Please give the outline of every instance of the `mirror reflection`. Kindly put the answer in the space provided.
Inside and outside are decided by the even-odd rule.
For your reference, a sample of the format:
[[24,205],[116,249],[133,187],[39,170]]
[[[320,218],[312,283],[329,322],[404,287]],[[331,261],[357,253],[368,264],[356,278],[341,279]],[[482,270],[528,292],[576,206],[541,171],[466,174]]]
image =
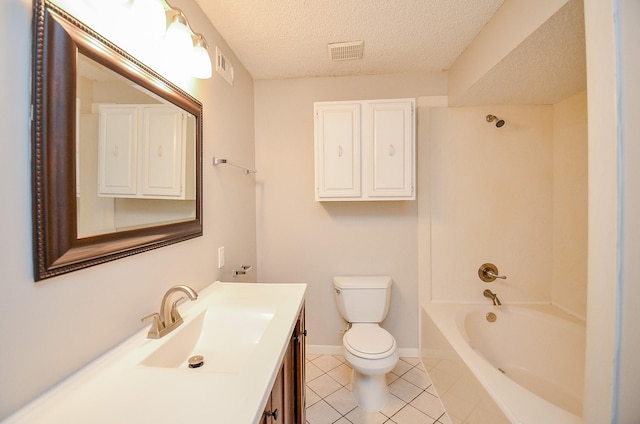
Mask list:
[[34,280],[37,281],[202,236],[202,103],[170,82],[49,1],[38,0],[34,3],[32,160],[33,199]]
[[194,220],[196,215],[196,117],[191,114],[85,56],[80,53],[78,60],[76,111],[77,115],[76,167],[77,234],[79,239],[97,235],[164,224]]

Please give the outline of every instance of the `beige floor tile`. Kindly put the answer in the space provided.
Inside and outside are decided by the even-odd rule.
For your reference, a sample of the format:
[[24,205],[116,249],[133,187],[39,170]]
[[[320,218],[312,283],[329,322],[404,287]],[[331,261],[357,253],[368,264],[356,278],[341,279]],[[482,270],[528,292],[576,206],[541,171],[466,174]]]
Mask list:
[[437,421],[427,415],[409,405],[407,405],[391,418],[392,421],[397,424],[432,424]]
[[400,359],[414,366],[418,365],[421,361],[419,358],[409,357],[402,357]]
[[501,413],[497,415],[490,412],[481,408],[475,408],[467,418],[465,422],[471,424],[508,424],[509,422],[505,415]]
[[305,400],[306,404],[305,407],[309,407],[321,400],[321,397],[317,394],[311,389],[307,386],[306,385],[305,396]]
[[425,371],[423,371],[416,367],[414,367],[403,375],[404,376],[400,377],[406,380],[424,390],[433,384],[432,383],[429,377]]
[[347,363],[346,362],[345,358],[341,355],[331,355],[338,360],[343,363]]
[[419,395],[423,390],[407,381],[401,378],[388,385],[391,393],[406,402],[410,402]]
[[388,403],[380,411],[382,414],[388,417],[392,417],[396,413],[405,406],[408,404],[402,400],[394,395],[390,393]]
[[327,372],[343,364],[340,360],[331,355],[322,355],[312,361],[313,364],[325,372]]
[[426,369],[427,371],[431,369],[437,365],[441,360],[442,359],[432,358],[422,358],[422,361],[421,361],[423,365]]
[[472,411],[474,409],[474,405],[451,394],[448,392],[441,396],[441,400],[447,405],[448,411],[451,414],[461,418],[466,419]]
[[306,409],[306,421],[310,424],[331,424],[341,418],[340,414],[324,401],[321,401],[317,403]]
[[327,374],[323,374],[323,375],[307,383],[308,386],[321,397],[324,398],[328,396],[343,387],[341,385]]
[[426,391],[426,392],[430,393],[435,396],[438,397],[440,397],[439,393],[436,387],[433,384],[427,388]]
[[454,424],[454,421],[449,417],[447,413],[445,413],[437,420],[438,424]]
[[360,407],[357,407],[345,416],[351,423],[356,424],[381,424],[387,422],[388,418],[379,412],[370,412],[365,410]]
[[400,359],[397,364],[392,370],[391,372],[399,376],[401,376],[412,368],[414,366],[406,362],[402,359]]
[[312,363],[314,362],[307,362],[305,365],[305,376],[306,382],[309,382],[320,376],[324,374],[324,372],[319,368]]
[[390,372],[385,375],[387,385],[389,385],[399,378],[400,378],[399,376],[391,372]]
[[324,399],[327,403],[343,415],[345,415],[358,406],[358,405],[351,392],[344,388],[342,388],[331,394]]
[[344,364],[340,364],[339,366],[327,372],[328,376],[329,375],[343,386],[347,386],[351,380],[352,370],[348,365]]
[[433,418],[436,420],[445,412],[444,407],[440,399],[426,392],[423,392],[415,399],[410,403],[410,405]]

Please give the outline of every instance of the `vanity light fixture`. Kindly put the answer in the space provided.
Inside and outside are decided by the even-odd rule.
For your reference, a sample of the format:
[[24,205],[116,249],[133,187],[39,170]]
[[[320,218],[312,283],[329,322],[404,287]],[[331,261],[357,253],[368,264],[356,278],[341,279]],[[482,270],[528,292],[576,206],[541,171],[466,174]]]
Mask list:
[[[203,36],[194,32],[191,28],[186,17],[182,11],[169,5],[166,0],[134,0],[131,6],[131,10],[135,23],[140,24],[146,22],[154,22],[149,25],[145,24],[145,29],[150,36],[164,37],[164,43],[168,51],[169,60],[184,64],[189,68],[193,77],[204,79],[210,78],[212,65],[210,57],[207,50],[208,46]],[[158,34],[158,26],[163,30]]]

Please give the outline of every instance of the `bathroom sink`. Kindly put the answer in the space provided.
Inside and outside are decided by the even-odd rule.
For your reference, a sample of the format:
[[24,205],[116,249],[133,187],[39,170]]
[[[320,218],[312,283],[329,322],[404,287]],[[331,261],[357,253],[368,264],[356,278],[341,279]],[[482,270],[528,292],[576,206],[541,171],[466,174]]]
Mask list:
[[[236,373],[240,372],[258,344],[274,315],[274,311],[258,310],[247,308],[231,308],[209,307],[200,312],[197,316],[178,327],[166,342],[161,345],[141,362],[142,366],[179,369],[185,369],[191,372],[203,372]],[[196,356],[202,356],[202,365],[196,368],[189,368],[189,359]],[[198,359],[196,366],[200,363]]]

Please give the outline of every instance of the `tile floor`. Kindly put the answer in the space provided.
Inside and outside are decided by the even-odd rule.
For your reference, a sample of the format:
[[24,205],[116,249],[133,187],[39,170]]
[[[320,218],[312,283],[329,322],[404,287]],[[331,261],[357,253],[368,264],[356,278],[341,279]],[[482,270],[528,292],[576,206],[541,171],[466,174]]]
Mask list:
[[350,383],[351,369],[340,355],[318,355],[308,354],[306,358],[306,419],[309,424],[451,424],[451,420],[446,413],[433,385],[420,360],[416,358],[401,358],[396,366],[387,376],[390,392],[390,402],[379,412],[371,413],[359,407],[350,392]]

